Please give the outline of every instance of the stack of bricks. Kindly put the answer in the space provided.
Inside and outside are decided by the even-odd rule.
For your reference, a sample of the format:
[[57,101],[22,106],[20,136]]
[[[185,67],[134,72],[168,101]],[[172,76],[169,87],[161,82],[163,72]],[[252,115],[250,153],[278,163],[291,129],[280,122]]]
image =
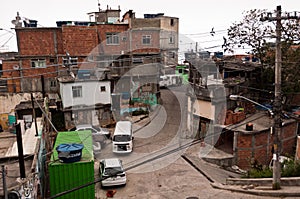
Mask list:
[[235,124],[240,122],[244,120],[245,118],[246,120],[246,116],[245,112],[234,112],[230,110],[228,110],[226,114],[225,125]]

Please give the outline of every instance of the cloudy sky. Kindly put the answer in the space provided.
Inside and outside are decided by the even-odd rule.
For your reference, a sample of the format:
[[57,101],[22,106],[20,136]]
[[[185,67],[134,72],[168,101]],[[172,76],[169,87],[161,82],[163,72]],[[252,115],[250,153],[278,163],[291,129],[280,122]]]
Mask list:
[[[107,0],[99,0],[101,9],[106,9],[107,5],[113,9],[121,8],[121,16],[125,12],[131,9],[136,13],[136,17],[143,17],[143,14],[152,13],[163,13],[167,16],[179,17],[180,23],[180,35],[185,39],[180,39],[182,48],[187,49],[195,49],[195,43],[198,42],[198,49],[214,51],[220,50],[220,47],[214,47],[222,44],[224,34],[226,37],[226,29],[234,22],[242,21],[243,16],[243,12],[252,9],[266,9],[271,12],[275,10],[277,5],[281,5],[283,11],[300,11],[300,3],[295,0],[253,0],[249,1],[231,0],[187,0],[183,1],[175,0]],[[19,12],[22,19],[26,18],[38,21],[38,27],[56,27],[56,21],[62,21],[66,20],[75,21],[89,21],[87,13],[97,11],[98,9],[98,0],[87,0],[89,1],[75,0],[10,0],[5,2],[1,7],[0,18],[0,26],[3,30],[0,31],[0,51],[17,51],[16,40],[13,29],[14,25],[10,22],[16,17],[16,13]],[[217,34],[212,37],[209,33],[213,27]]]

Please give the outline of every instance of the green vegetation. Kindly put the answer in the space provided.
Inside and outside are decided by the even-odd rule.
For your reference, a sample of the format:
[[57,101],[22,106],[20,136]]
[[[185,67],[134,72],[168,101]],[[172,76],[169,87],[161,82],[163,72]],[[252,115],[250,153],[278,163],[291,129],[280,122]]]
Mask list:
[[136,110],[132,112],[132,116],[144,115],[148,115],[149,113],[149,111],[148,110],[140,109],[138,110]]
[[300,161],[290,161],[286,162],[282,171],[282,177],[300,177]]
[[[242,21],[233,23],[228,30],[228,37],[224,39],[224,43],[222,46],[225,52],[234,52],[234,49],[238,48],[251,47],[252,50],[249,53],[259,58],[261,66],[261,76],[258,81],[258,86],[262,89],[273,90],[275,57],[275,44],[270,38],[275,36],[276,27],[273,22],[261,20],[261,16],[266,16],[268,12],[267,10],[254,9],[245,12]],[[283,20],[281,25],[283,30],[281,39],[282,49],[281,47],[282,57],[282,91],[286,94],[300,91],[300,84],[299,80],[300,70],[300,49],[299,45],[300,29],[300,24],[297,19],[291,19],[289,20]],[[286,100],[290,100],[288,96]]]
[[[273,174],[273,173],[272,169],[268,167],[255,164],[252,167],[243,177],[244,178],[271,178]],[[300,177],[300,161],[296,161],[290,160],[291,161],[286,161],[281,164],[282,167],[281,172],[281,177]]]
[[268,178],[272,177],[272,170],[270,168],[266,167],[267,168],[259,169],[255,168],[251,168],[247,173],[247,174],[242,177],[245,178]]

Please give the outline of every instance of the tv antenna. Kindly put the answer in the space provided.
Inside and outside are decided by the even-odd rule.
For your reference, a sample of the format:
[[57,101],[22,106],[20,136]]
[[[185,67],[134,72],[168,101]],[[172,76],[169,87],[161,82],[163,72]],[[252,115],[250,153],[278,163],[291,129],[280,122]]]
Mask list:
[[99,0],[98,1],[98,7],[99,13],[101,11],[100,4]]

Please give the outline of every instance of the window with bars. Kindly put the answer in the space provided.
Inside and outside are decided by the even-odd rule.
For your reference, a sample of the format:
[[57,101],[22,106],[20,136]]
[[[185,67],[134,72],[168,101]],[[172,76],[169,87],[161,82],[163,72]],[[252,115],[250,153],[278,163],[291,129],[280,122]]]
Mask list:
[[100,86],[100,91],[102,92],[106,92],[106,87],[104,86]]
[[119,44],[119,34],[117,33],[107,33],[106,36],[106,44],[109,45],[115,45]]
[[151,35],[143,35],[142,38],[142,44],[148,45],[151,44]]
[[34,68],[45,68],[46,66],[46,59],[31,59],[31,67]]
[[50,83],[50,87],[56,87],[57,85],[57,84],[56,80],[51,80]]
[[71,66],[78,65],[78,58],[76,57],[72,57],[66,58],[68,57],[63,57],[63,65],[66,66]]
[[72,86],[72,92],[73,98],[77,98],[82,97],[82,86]]
[[175,43],[175,39],[174,35],[171,35],[169,38],[169,42],[170,44],[174,44]]

